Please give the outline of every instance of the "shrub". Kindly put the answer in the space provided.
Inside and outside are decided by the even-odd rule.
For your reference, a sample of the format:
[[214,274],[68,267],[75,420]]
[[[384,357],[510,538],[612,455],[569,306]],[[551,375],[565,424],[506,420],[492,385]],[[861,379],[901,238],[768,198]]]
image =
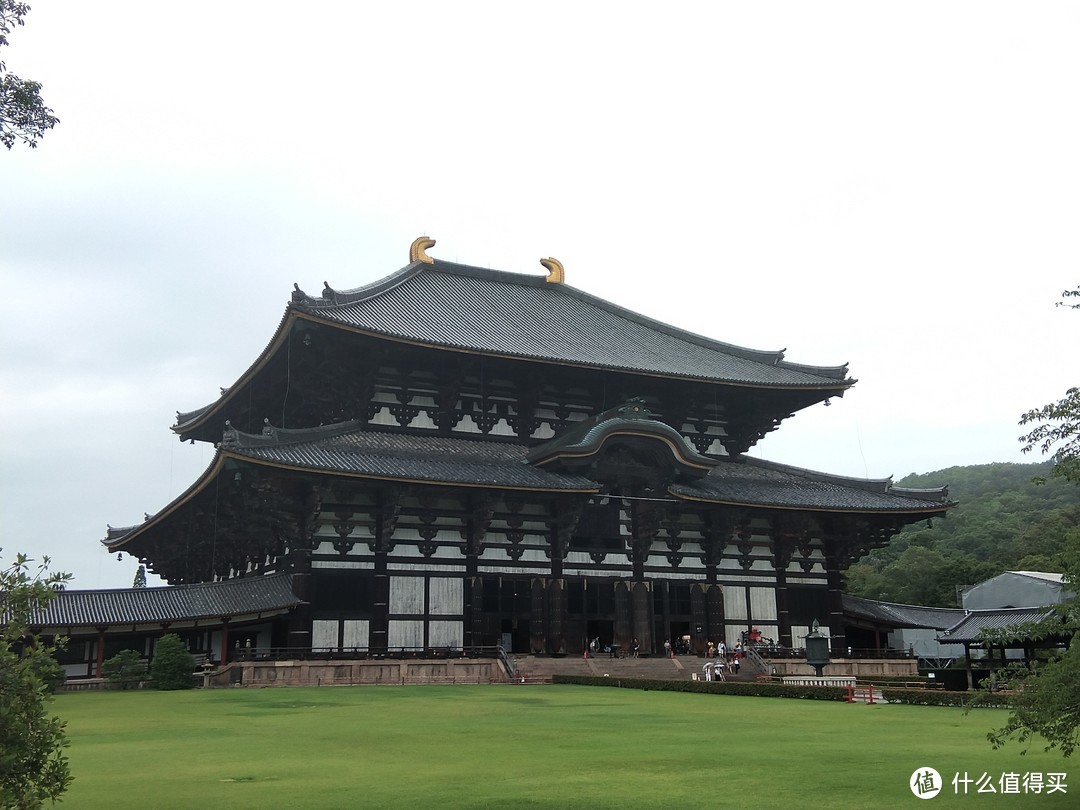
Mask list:
[[146,676],[146,667],[137,651],[129,649],[120,652],[103,663],[102,673],[105,678],[123,689],[131,688],[139,683]]
[[169,690],[188,689],[193,687],[194,658],[188,651],[183,641],[175,634],[166,634],[156,644],[150,671],[155,687],[161,690]]

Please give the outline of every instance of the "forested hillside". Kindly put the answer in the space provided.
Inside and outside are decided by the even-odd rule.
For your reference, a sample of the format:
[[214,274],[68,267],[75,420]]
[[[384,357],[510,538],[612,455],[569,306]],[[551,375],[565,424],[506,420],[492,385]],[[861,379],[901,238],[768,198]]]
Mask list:
[[[847,571],[847,592],[858,596],[902,603],[950,607],[958,606],[959,589],[1007,570],[1063,571],[1058,556],[1066,532],[1080,532],[1080,487],[1061,478],[1049,478],[1050,464],[996,464],[949,468],[921,475],[912,474],[896,482],[898,486],[925,487],[948,485],[950,498],[960,502],[945,518],[909,526],[882,549],[876,549]],[[1034,477],[1046,477],[1044,484],[1033,483]]]

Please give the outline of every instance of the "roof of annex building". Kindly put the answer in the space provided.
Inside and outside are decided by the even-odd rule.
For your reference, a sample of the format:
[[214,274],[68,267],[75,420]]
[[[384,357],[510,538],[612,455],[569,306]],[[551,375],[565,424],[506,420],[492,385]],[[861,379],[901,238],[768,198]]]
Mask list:
[[1064,582],[1064,574],[1060,573],[1029,571],[1007,571],[1003,573],[1027,577],[1030,578],[1060,584]]
[[957,624],[967,613],[961,608],[942,608],[910,605],[873,600],[846,594],[842,594],[843,612],[849,617],[866,620],[874,623],[901,627],[945,630]]
[[277,574],[267,576],[233,579],[212,583],[157,587],[99,590],[66,590],[57,592],[44,609],[33,617],[33,625],[50,628],[103,627],[123,625],[171,623],[188,620],[234,618],[245,616],[270,615],[288,610],[303,602],[293,592],[291,574]]
[[937,641],[944,644],[981,642],[983,632],[1008,631],[1019,626],[1035,623],[1046,619],[1055,613],[1055,608],[1039,607],[1037,608],[1016,608],[970,611],[958,622],[937,636]]

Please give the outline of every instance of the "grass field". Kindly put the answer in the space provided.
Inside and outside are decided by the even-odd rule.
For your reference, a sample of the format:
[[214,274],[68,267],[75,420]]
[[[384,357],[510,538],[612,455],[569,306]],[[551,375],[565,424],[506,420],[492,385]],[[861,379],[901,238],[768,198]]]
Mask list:
[[[415,686],[78,693],[57,696],[54,710],[68,721],[69,755],[75,780],[63,804],[75,808],[140,808],[619,807],[856,808],[930,806],[1057,808],[1078,806],[1080,781],[1065,794],[1011,795],[953,794],[952,774],[966,771],[973,780],[988,772],[996,784],[1002,773],[1067,772],[1072,762],[1035,746],[1023,757],[1018,746],[994,752],[984,738],[987,730],[1005,719],[1003,711],[857,704],[566,686]],[[911,773],[924,765],[938,770],[947,787],[929,803],[919,801],[907,788]]]

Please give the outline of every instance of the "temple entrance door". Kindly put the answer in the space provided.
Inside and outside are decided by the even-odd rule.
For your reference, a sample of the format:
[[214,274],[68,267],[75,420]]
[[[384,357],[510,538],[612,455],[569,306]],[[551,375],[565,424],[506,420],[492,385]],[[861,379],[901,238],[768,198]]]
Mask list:
[[614,639],[614,622],[611,620],[589,620],[586,624],[587,630],[586,634],[588,641],[598,638],[600,643],[598,654],[602,654],[604,650],[612,644]]
[[508,649],[515,653],[520,653],[525,654],[530,653],[531,634],[530,621],[520,619],[513,622],[510,633],[512,641],[512,646]]
[[670,633],[669,637],[675,649],[677,654],[683,655],[691,653],[690,642],[690,621],[672,621],[670,624]]

